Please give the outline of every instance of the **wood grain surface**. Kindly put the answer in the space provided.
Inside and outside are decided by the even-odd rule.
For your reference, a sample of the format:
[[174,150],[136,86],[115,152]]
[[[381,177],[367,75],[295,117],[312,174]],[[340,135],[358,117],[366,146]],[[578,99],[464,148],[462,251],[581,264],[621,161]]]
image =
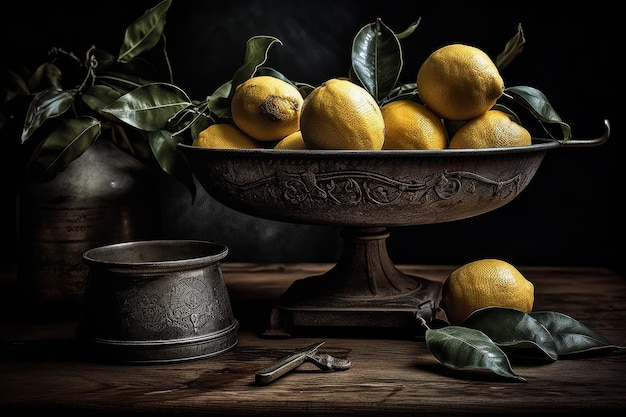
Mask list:
[[[512,363],[513,370],[528,382],[512,382],[489,373],[451,370],[438,363],[421,338],[351,337],[302,336],[282,339],[260,337],[268,318],[267,314],[273,303],[294,280],[326,272],[331,264],[269,264],[224,263],[222,267],[236,317],[240,324],[238,346],[231,351],[208,359],[157,365],[109,365],[82,360],[74,340],[75,321],[12,324],[5,314],[0,330],[0,411],[4,416],[57,410],[65,415],[237,415],[278,416],[296,415],[353,416],[396,415],[433,416],[507,414],[512,415],[543,414],[566,415],[574,414],[621,415],[626,408],[626,355],[620,352],[547,362],[532,360]],[[580,321],[618,345],[626,346],[626,280],[608,270],[599,268],[529,267],[519,269],[535,286],[535,311],[560,311]],[[351,359],[352,367],[346,371],[324,372],[307,363],[269,385],[259,386],[254,383],[255,372],[299,348],[321,340],[327,340],[320,352]],[[454,266],[399,265],[404,272],[442,282]]]

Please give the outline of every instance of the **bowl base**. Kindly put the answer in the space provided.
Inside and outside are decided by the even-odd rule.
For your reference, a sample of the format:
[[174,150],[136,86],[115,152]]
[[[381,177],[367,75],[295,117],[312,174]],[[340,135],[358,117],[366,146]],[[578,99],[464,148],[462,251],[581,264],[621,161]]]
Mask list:
[[386,241],[389,233],[386,227],[357,228],[348,227],[343,230],[344,246],[340,261],[330,270],[324,274],[298,280],[291,285],[271,310],[269,328],[263,333],[264,337],[284,338],[311,333],[363,334],[388,337],[395,334],[399,336],[409,335],[414,337],[425,332],[422,322],[430,323],[435,319],[436,301],[440,295],[441,284],[427,279],[406,274],[397,269],[387,254]]

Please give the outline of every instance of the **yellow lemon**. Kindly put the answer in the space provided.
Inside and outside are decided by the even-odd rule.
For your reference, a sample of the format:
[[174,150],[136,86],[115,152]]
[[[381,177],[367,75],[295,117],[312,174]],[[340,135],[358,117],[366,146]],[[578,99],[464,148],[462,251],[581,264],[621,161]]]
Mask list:
[[529,281],[512,265],[505,261],[497,259],[482,259],[465,264],[453,271],[445,280],[441,291],[441,307],[445,312],[449,322],[454,325],[462,323],[474,310],[492,306],[516,309],[526,313],[531,312],[534,304],[534,285]]
[[247,148],[261,148],[260,144],[255,140],[244,133],[234,125],[229,123],[218,123],[212,125],[200,132],[193,144],[195,146],[209,148],[222,148],[226,149]]
[[497,110],[489,110],[482,115],[466,122],[458,129],[452,137],[449,144],[449,148],[453,149],[468,148],[488,148],[518,146],[524,146],[532,144],[531,136],[528,130],[511,119],[507,113]]
[[424,104],[442,118],[450,120],[467,120],[477,117],[491,108],[502,95],[504,91],[504,82],[496,66],[489,56],[479,48],[462,44],[451,44],[438,49],[431,54],[422,64],[417,74],[417,91]]
[[245,133],[252,138],[262,141],[277,141],[299,129],[303,98],[297,88],[288,82],[272,76],[257,76],[249,79],[237,86],[231,101],[231,112],[234,123]]
[[380,107],[374,98],[364,88],[345,79],[334,78],[329,80],[317,87],[305,98],[301,114],[300,127],[304,141],[308,149],[381,150],[384,142],[385,126]]
[[303,150],[307,148],[303,140],[302,134],[300,130],[299,130],[287,136],[278,142],[274,147],[274,149],[288,149]]
[[440,117],[424,106],[416,102],[409,100],[396,100],[383,105],[381,109],[385,125],[385,140],[383,145],[383,149],[409,150],[416,149],[433,149],[438,150],[446,148],[448,142],[446,130]]

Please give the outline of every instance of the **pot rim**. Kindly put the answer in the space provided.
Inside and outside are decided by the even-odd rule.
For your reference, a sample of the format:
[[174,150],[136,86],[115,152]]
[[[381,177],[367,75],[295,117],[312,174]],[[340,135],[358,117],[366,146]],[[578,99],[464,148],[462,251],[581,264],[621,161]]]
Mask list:
[[[83,262],[91,267],[98,267],[108,269],[128,270],[147,269],[160,269],[183,270],[200,268],[217,262],[226,257],[229,248],[224,244],[201,240],[165,239],[156,239],[154,240],[141,240],[116,243],[100,246],[86,250],[82,256]],[[164,249],[170,249],[164,257]],[[153,256],[152,251],[161,256]]]

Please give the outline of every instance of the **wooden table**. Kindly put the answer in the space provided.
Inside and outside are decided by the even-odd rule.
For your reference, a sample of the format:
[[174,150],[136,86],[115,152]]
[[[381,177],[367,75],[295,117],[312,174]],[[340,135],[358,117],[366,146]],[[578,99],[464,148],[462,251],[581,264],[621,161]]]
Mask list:
[[[19,309],[4,309],[0,336],[0,412],[3,416],[52,411],[70,415],[255,415],[259,416],[312,415],[389,416],[400,415],[423,416],[509,414],[514,415],[540,414],[569,415],[573,414],[620,415],[626,410],[626,354],[615,352],[598,356],[559,360],[549,363],[513,363],[513,370],[528,382],[513,382],[488,373],[451,370],[438,363],[421,338],[341,337],[326,338],[301,336],[282,339],[261,337],[272,304],[294,280],[325,272],[332,264],[275,264],[267,265],[224,263],[222,268],[233,306],[234,313],[240,324],[238,345],[232,351],[207,359],[165,365],[111,365],[85,362],[77,359],[74,335],[76,323],[72,321],[18,324]],[[535,311],[557,311],[570,315],[618,345],[626,346],[626,280],[608,270],[599,268],[541,267],[519,267],[523,274],[536,285]],[[269,385],[259,386],[254,383],[254,372],[298,348],[325,339],[324,352],[349,358],[353,365],[348,371],[322,372],[308,363]],[[441,282],[454,266],[399,265],[400,270]]]

